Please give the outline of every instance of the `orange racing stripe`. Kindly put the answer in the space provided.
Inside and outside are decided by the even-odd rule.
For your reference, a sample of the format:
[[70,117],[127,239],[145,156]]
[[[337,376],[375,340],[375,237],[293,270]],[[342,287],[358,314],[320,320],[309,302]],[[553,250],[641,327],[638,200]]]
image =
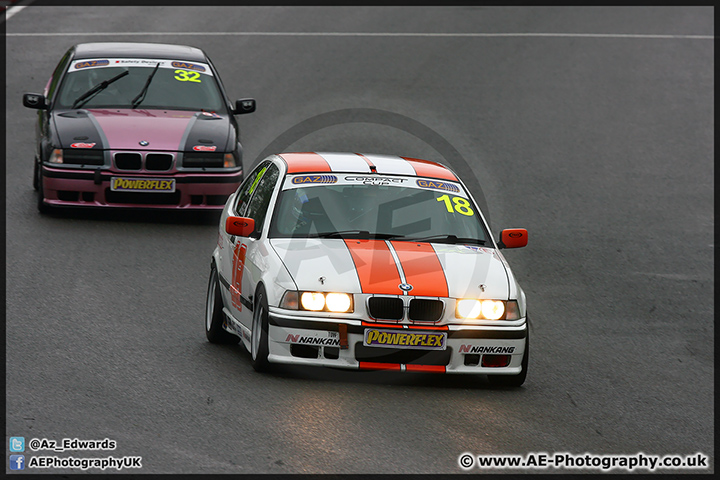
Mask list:
[[309,152],[307,153],[284,153],[278,155],[285,161],[288,166],[288,173],[332,172],[331,168],[327,161],[321,156],[315,153]]
[[421,177],[439,178],[449,180],[456,182],[458,181],[457,177],[449,170],[443,166],[435,162],[407,157],[401,157],[410,163],[415,170],[417,175]]
[[352,256],[360,283],[362,293],[399,295],[403,292],[398,287],[402,282],[394,258],[384,240],[364,240],[344,239],[345,243]]
[[402,329],[406,327],[410,329],[421,330],[438,330],[445,331],[449,330],[447,325],[438,326],[432,325],[418,325],[396,324],[377,323],[375,322],[362,321],[361,326],[371,327],[378,328],[389,328]]
[[364,320],[360,322],[362,326],[369,326],[379,328],[403,328],[403,326],[402,325],[394,324],[389,324],[372,322],[364,321]]
[[412,329],[425,330],[440,330],[445,331],[449,330],[448,326],[447,325],[441,326],[436,326],[414,325],[408,325],[408,328]]
[[367,157],[362,154],[358,153],[355,154],[359,156],[368,164],[369,168],[370,166],[371,171],[375,171],[375,166]]
[[446,367],[442,365],[424,365],[410,364],[406,364],[406,371],[411,372],[416,372],[439,373],[446,373]]
[[401,365],[399,364],[384,363],[372,362],[366,362],[362,361],[358,363],[360,369],[383,370],[390,370],[401,371]]
[[391,243],[398,256],[407,282],[414,287],[408,294],[415,296],[448,297],[447,281],[442,266],[432,245],[428,243],[393,241]]

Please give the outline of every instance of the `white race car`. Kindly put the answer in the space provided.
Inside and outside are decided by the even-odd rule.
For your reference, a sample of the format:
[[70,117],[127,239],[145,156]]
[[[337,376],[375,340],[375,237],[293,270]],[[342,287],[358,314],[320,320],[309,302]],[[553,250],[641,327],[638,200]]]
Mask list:
[[526,246],[527,230],[518,228],[503,230],[495,243],[482,213],[461,180],[450,169],[438,163],[398,156],[343,153],[282,153],[262,160],[228,200],[221,216],[217,245],[212,256],[206,307],[206,336],[213,343],[236,343],[241,340],[250,353],[253,368],[265,372],[272,363],[420,372],[486,374],[493,384],[519,386],[525,381],[528,367],[528,335],[526,297],[499,249]]

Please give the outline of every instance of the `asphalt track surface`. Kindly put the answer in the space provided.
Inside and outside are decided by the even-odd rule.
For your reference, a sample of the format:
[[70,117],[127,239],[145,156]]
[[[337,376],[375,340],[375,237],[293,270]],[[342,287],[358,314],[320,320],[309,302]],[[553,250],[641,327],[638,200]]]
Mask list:
[[[459,455],[520,455],[567,452],[574,455],[708,455],[709,467],[692,473],[714,473],[714,214],[713,7],[686,8],[270,7],[43,7],[31,5],[10,18],[6,26],[6,437],[114,439],[118,447],[112,452],[42,452],[63,457],[142,456],[143,473],[461,473]],[[39,215],[31,185],[34,112],[21,106],[22,92],[41,92],[59,57],[73,43],[101,40],[166,42],[196,45],[206,50],[217,65],[231,97],[256,97],[258,112],[240,117],[247,169],[268,149],[392,153],[446,162],[471,184],[475,196],[484,200],[494,233],[511,226],[529,229],[529,246],[505,253],[528,296],[532,347],[528,382],[520,389],[492,389],[486,378],[285,368],[271,374],[255,374],[243,348],[208,344],[202,328],[210,256],[217,237],[216,216],[95,211]],[[499,470],[472,468],[469,472],[600,472],[594,469]],[[53,468],[43,473],[79,471]]]

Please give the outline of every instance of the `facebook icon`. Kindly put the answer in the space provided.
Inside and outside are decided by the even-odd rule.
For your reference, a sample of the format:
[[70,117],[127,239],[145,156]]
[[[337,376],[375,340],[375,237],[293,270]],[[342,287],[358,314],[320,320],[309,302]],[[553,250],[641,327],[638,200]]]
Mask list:
[[9,466],[10,470],[24,470],[25,466],[25,459],[24,455],[10,455],[10,462],[9,460],[10,465]]

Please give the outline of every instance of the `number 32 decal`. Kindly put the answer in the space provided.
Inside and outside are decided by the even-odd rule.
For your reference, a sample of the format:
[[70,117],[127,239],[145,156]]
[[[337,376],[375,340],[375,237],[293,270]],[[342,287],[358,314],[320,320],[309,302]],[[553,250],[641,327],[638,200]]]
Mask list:
[[183,70],[178,69],[173,73],[177,74],[173,77],[179,81],[185,81],[196,82],[200,83],[201,81],[199,72]]

